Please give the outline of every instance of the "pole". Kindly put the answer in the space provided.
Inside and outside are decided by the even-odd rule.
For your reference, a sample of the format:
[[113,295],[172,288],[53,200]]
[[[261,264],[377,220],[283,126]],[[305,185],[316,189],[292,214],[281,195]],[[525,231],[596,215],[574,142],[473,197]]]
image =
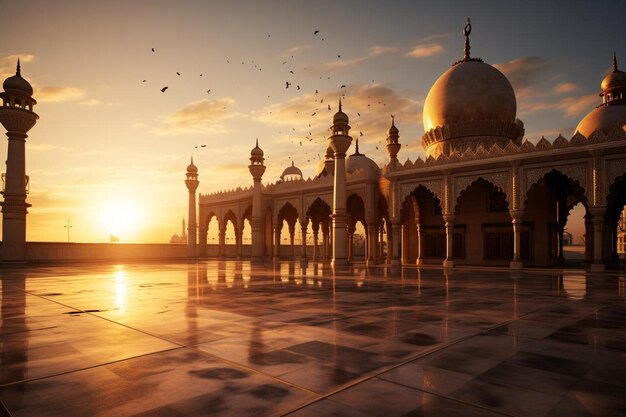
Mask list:
[[70,219],[66,220],[67,223],[68,224],[63,227],[67,229],[67,238],[68,244],[70,241],[70,229],[72,228]]

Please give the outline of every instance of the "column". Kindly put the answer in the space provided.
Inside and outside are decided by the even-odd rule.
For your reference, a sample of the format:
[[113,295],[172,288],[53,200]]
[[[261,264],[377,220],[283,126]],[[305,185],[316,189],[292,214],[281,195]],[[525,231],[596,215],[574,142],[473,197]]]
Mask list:
[[250,220],[251,232],[251,259],[255,261],[260,261],[263,257],[263,248],[264,222],[262,206],[262,192],[261,177],[254,178],[252,211]]
[[219,228],[219,236],[218,234],[219,243],[218,256],[222,259],[225,255],[225,238],[226,230],[225,226]]
[[421,266],[419,265],[423,265],[423,234],[421,225],[418,223],[416,224],[417,236],[417,254],[416,265]]
[[408,264],[409,250],[409,232],[407,224],[403,223],[402,225],[401,240],[401,263],[404,265]]
[[367,244],[367,264],[375,264],[377,260],[376,251],[377,253],[377,239],[378,235],[377,230],[377,226],[374,224],[368,223],[366,236]]
[[188,243],[188,258],[195,258],[197,255],[196,239],[197,241],[196,228],[196,191],[194,187],[193,189],[189,189],[188,214]]
[[199,235],[199,256],[202,257],[206,257],[207,255],[207,245],[208,229],[208,225],[202,225],[200,226]]
[[302,241],[301,242],[302,250],[301,259],[305,260],[308,258],[307,255],[307,236],[308,220],[306,217],[301,223],[301,237]]
[[401,245],[401,240],[402,224],[398,221],[392,221],[392,228],[391,235],[388,234],[388,240],[391,240],[388,244],[388,248],[391,247],[390,253],[391,255],[391,265],[401,265],[400,255]]
[[598,211],[594,214],[592,210],[593,237],[593,247],[594,251],[593,264],[591,264],[591,271],[596,272],[602,272],[605,270],[605,266],[603,262],[603,239],[602,232],[604,221],[603,215]]
[[354,237],[354,233],[355,229],[353,227],[349,227],[348,229],[347,238],[347,258],[349,262],[353,262],[353,247],[354,241],[353,243]]
[[446,257],[442,264],[446,268],[454,268],[453,253],[453,243],[454,221],[454,215],[446,215],[444,216],[446,235]]
[[239,228],[235,228],[234,232],[235,232],[236,253],[236,255],[237,259],[241,259],[242,255],[242,239],[243,229],[244,228],[240,227]]
[[384,257],[384,225],[385,224],[381,223],[379,231],[379,236],[378,257],[379,263],[387,264],[387,260]]
[[291,256],[292,260],[296,258],[295,253],[295,220],[294,222],[289,224],[288,226],[290,237]]
[[323,251],[323,255],[322,259],[325,263],[328,259],[329,253],[328,241],[329,243],[328,228],[328,222],[326,222],[328,221],[322,222],[322,229]]
[[522,269],[523,263],[521,257],[521,233],[523,212],[519,211],[511,212],[514,237],[514,250],[513,259],[510,263],[510,269]]
[[319,223],[317,222],[313,222],[313,250],[312,259],[315,263],[318,259],[318,247],[319,227]]
[[282,223],[280,223],[275,226],[274,231],[274,239],[275,243],[274,248],[274,256],[276,260],[280,259],[280,253],[281,233],[281,229]]

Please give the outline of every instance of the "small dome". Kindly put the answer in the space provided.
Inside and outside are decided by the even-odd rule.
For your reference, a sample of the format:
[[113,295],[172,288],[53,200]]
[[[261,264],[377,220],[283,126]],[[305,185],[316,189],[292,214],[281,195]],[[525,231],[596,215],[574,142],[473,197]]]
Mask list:
[[604,92],[611,89],[618,88],[626,88],[626,73],[619,70],[610,73],[602,80],[601,87],[602,91]]
[[601,105],[593,110],[583,118],[575,130],[586,137],[589,137],[594,131],[598,130],[606,134],[615,127],[620,127],[624,128],[626,125],[626,105]]
[[287,177],[297,176],[301,177],[299,178],[301,179],[303,175],[301,170],[297,167],[295,167],[295,165],[293,161],[292,160],[292,165],[288,167],[285,169],[280,177],[283,181],[287,178],[287,181],[295,178],[288,178]]
[[187,166],[187,172],[190,173],[196,173],[198,172],[198,168],[194,165],[193,161],[193,157],[191,157],[191,160],[190,165]]
[[397,135],[399,134],[399,130],[398,129],[395,125],[395,123],[392,119],[392,124],[388,131],[388,134],[391,135]]
[[349,123],[349,119],[347,115],[340,110],[333,116],[333,124],[345,124]]
[[262,157],[264,156],[264,152],[263,151],[258,145],[258,140],[257,138],[256,145],[251,151],[251,156],[256,157]]
[[325,168],[326,164],[325,165],[325,160],[319,160],[316,166],[316,177],[318,177],[322,176],[325,172]]
[[360,153],[356,153],[349,156],[346,161],[346,172],[351,173],[358,171],[356,170],[361,170],[366,172],[369,178],[378,178],[380,169],[376,163],[371,159]]
[[3,84],[3,87],[6,93],[12,94],[25,95],[31,97],[33,93],[33,89],[30,83],[21,76],[20,64],[18,59],[16,75],[10,77],[5,80]]
[[334,151],[332,147],[332,146],[329,145],[326,150],[325,157],[327,159],[333,159],[334,157]]
[[477,60],[469,61],[461,61],[442,74],[430,90],[425,101],[423,113],[423,121],[425,133],[437,127],[472,121],[490,121],[495,120],[514,124],[516,116],[516,100],[514,91],[509,81],[499,70],[488,64]]

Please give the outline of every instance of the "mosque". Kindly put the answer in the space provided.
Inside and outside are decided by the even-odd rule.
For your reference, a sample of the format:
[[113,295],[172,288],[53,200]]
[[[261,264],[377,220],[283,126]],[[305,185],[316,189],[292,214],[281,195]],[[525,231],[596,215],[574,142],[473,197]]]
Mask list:
[[[199,195],[197,205],[198,169],[193,163],[187,167],[186,184],[189,191],[189,257],[234,256],[256,260],[276,258],[297,258],[331,262],[334,266],[344,265],[356,259],[353,249],[356,226],[360,221],[365,231],[364,259],[368,264],[417,265],[431,264],[451,268],[457,265],[499,266],[514,269],[525,267],[556,267],[564,264],[563,246],[569,212],[580,202],[585,208],[585,260],[592,271],[601,271],[617,263],[618,222],[626,201],[626,73],[619,70],[615,56],[612,70],[601,82],[600,103],[581,120],[571,138],[560,136],[552,141],[542,138],[536,145],[524,139],[524,124],[516,118],[517,102],[511,83],[501,72],[481,59],[470,56],[469,35],[472,26],[465,27],[465,55],[439,77],[428,93],[423,110],[424,133],[421,140],[426,159],[399,161],[400,133],[393,118],[385,139],[389,160],[382,168],[358,150],[358,139],[354,152],[346,157],[351,142],[349,117],[341,102],[330,127],[329,145],[314,177],[305,180],[301,170],[292,163],[275,183],[263,184],[264,153],[257,143],[251,152],[248,168],[253,179],[252,187]],[[219,231],[218,245],[207,245],[208,226],[216,218]],[[226,244],[226,227],[230,221],[235,232],[234,244]],[[251,244],[241,242],[245,223],[251,226]],[[284,222],[288,225],[289,244],[280,243]],[[295,245],[296,228],[300,229],[301,245]]]

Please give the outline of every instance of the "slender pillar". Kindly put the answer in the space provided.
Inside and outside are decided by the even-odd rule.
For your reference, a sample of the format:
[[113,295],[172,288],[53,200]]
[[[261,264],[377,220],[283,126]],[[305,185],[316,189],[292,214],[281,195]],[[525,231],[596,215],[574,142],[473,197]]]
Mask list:
[[244,228],[240,227],[239,228],[235,228],[234,232],[235,232],[236,253],[236,255],[237,259],[241,259],[242,255],[242,241],[243,229]]
[[376,254],[377,250],[377,239],[378,235],[377,230],[377,225],[370,223],[368,223],[366,234],[367,248],[367,264],[375,264],[377,260]]
[[201,225],[199,229],[199,256],[202,257],[206,257],[207,255],[207,247],[208,229],[208,225]]
[[321,223],[322,233],[322,240],[323,248],[322,259],[324,262],[328,261],[329,253],[329,244],[328,246],[329,239],[329,235],[328,237],[329,230],[328,223],[329,222],[325,221]]
[[224,227],[220,227],[219,229],[218,238],[219,243],[218,254],[219,257],[222,258],[225,256],[225,242],[226,228],[224,224]]
[[347,254],[347,258],[349,262],[353,262],[353,255],[354,235],[354,231],[349,230],[348,233],[348,239]]
[[281,235],[282,223],[275,225],[274,232],[274,239],[275,243],[274,248],[274,256],[276,259],[280,259],[280,255]]
[[307,254],[307,235],[308,223],[308,219],[305,218],[301,223],[301,244],[302,250],[301,259],[305,260],[308,259]]
[[417,233],[417,254],[416,265],[420,266],[424,264],[423,257],[423,233],[421,225],[419,223],[416,225]]
[[5,184],[2,193],[4,197],[2,204],[2,262],[24,262],[26,258],[26,219],[27,209],[31,205],[26,203],[28,180],[25,168],[25,144],[28,132],[35,124],[40,117],[31,110],[36,101],[32,97],[33,90],[30,84],[21,77],[20,64],[18,60],[15,76],[7,78],[4,82],[5,91],[0,94],[4,104],[0,108],[0,121],[7,131],[8,143]]
[[291,258],[294,259],[296,258],[295,249],[295,220],[293,223],[288,225],[290,238]]
[[318,259],[318,247],[319,227],[319,223],[314,222],[313,225],[313,250],[312,259],[315,263]]
[[378,251],[379,249],[378,259],[380,263],[387,263],[387,261],[384,257],[385,253],[384,248],[384,224],[381,223],[380,229],[379,232],[379,244]]
[[511,212],[514,237],[514,250],[513,259],[510,263],[510,269],[522,269],[523,265],[521,254],[521,233],[523,212],[519,211]]
[[453,253],[453,243],[454,221],[454,216],[450,215],[446,215],[448,216],[444,216],[445,223],[446,237],[446,257],[442,264],[446,268],[454,268]]
[[388,233],[388,238],[391,237],[388,247],[391,246],[391,265],[401,265],[401,243],[402,225],[399,221],[397,222],[392,221],[392,232],[390,237]]
[[592,213],[593,233],[594,238],[593,241],[593,246],[594,252],[593,263],[591,266],[591,271],[596,272],[601,272],[605,270],[605,266],[603,262],[603,238],[602,234],[604,222],[603,216],[599,213]]

